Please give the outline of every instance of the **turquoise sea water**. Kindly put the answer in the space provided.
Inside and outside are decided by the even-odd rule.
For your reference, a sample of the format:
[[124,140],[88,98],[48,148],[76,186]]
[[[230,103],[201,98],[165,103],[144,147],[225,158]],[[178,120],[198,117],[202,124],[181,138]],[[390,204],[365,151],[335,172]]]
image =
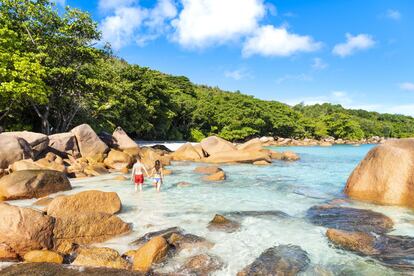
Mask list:
[[[304,219],[307,209],[315,205],[326,203],[334,199],[343,198],[342,190],[350,173],[358,163],[373,146],[364,145],[359,147],[347,146],[319,147],[275,147],[271,149],[279,151],[291,150],[297,152],[302,158],[297,162],[288,162],[276,161],[270,166],[238,165],[225,165],[221,166],[227,175],[227,180],[215,183],[204,182],[201,175],[194,174],[193,170],[200,163],[176,163],[168,169],[173,170],[173,174],[167,177],[161,193],[156,193],[148,181],[143,193],[134,193],[132,184],[128,181],[114,181],[115,174],[93,178],[73,180],[73,190],[64,194],[72,194],[84,190],[96,189],[117,192],[123,203],[123,211],[118,215],[124,220],[133,224],[133,233],[109,241],[100,245],[112,247],[122,252],[134,248],[128,243],[148,232],[159,230],[174,226],[180,226],[190,233],[202,236],[215,243],[214,247],[208,250],[201,250],[218,256],[224,261],[225,267],[215,275],[234,275],[261,254],[266,249],[277,244],[293,244],[301,246],[309,255],[312,264],[303,275],[392,275],[397,273],[374,261],[333,247],[329,244],[325,236],[325,228],[312,225]],[[241,220],[241,230],[234,233],[213,232],[207,229],[207,225],[216,213],[224,213],[234,211],[254,211],[278,210],[287,213],[292,218],[268,218],[248,217]],[[396,224],[394,234],[414,235],[414,214],[409,210],[404,208],[372,205],[364,203],[351,201],[346,204],[354,207],[372,209],[390,216]],[[200,252],[198,248],[193,251],[185,251],[169,261],[162,271],[171,271],[177,268],[187,257]],[[15,202],[20,205],[30,205],[33,200]],[[186,187],[180,187],[176,184],[183,181],[191,184]]]

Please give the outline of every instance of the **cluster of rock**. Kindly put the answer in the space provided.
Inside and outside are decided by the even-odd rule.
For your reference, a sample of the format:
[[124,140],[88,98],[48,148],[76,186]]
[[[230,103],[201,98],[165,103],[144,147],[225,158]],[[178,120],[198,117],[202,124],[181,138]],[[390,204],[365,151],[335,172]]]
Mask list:
[[51,135],[48,136],[43,134],[25,131],[19,132],[6,132],[0,134],[0,143],[2,146],[0,149],[0,176],[8,173],[29,170],[55,170],[66,174],[70,177],[78,177],[95,176],[114,171],[128,172],[128,170],[135,161],[139,154],[143,160],[143,163],[150,169],[156,160],[160,160],[165,165],[169,165],[171,158],[167,156],[166,151],[149,148],[141,148],[119,127],[111,134],[104,133],[98,136],[89,125],[84,124],[73,128],[70,132]]
[[258,137],[241,144],[234,144],[216,136],[211,136],[204,139],[198,144],[194,145],[190,143],[185,144],[171,154],[172,160],[181,161],[189,161],[209,163],[249,163],[257,165],[267,165],[271,163],[273,159],[291,161],[295,161],[299,159],[299,156],[292,152],[286,152],[282,153],[269,150],[264,148],[264,144]]
[[277,137],[276,138],[272,137],[261,137],[260,140],[264,146],[321,146],[344,145],[350,145],[373,144],[380,144],[385,142],[387,138],[383,137],[374,136],[367,139],[366,138],[359,140],[336,139],[333,137],[327,137],[319,139],[304,138],[304,139],[287,138]]

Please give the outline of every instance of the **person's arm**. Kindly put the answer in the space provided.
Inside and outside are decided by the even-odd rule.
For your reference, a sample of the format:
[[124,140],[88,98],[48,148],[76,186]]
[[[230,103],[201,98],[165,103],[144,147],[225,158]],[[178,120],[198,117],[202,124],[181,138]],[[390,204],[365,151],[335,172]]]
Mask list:
[[164,177],[163,170],[162,166],[160,169],[160,173],[161,181],[163,181]]
[[148,172],[144,164],[142,164],[142,168],[143,168],[145,172],[147,177],[150,177]]

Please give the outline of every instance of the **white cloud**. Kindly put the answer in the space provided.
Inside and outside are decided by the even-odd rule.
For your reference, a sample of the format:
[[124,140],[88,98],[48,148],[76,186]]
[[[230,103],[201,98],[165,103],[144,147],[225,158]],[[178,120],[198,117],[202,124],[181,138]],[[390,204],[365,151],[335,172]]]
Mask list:
[[127,7],[137,3],[137,0],[99,0],[98,7],[100,11],[105,12],[115,10],[121,7]]
[[293,80],[294,81],[312,81],[313,79],[313,77],[307,74],[302,74],[304,73],[296,75],[287,74],[277,79],[276,82],[278,84],[280,84],[284,82]]
[[266,25],[257,29],[253,35],[247,39],[243,47],[243,55],[247,57],[256,54],[266,56],[288,56],[300,52],[310,52],[318,50],[321,46],[321,42],[316,42],[309,36],[305,36],[289,33],[285,27],[277,28],[271,25]]
[[399,86],[401,90],[412,91],[414,91],[414,83],[408,82],[403,82],[405,83],[400,83]]
[[102,32],[102,37],[103,41],[111,43],[112,47],[116,50],[118,50],[124,46],[129,44],[134,38],[134,34],[135,30],[141,26],[142,22],[146,16],[146,11],[140,8],[124,7],[116,9],[115,14],[107,17],[100,23],[100,28]]
[[345,57],[354,54],[356,51],[368,49],[374,46],[375,42],[372,36],[367,34],[361,34],[354,36],[348,33],[346,35],[347,41],[344,43],[338,44],[334,46],[333,50],[333,54],[338,55],[342,57]]
[[226,71],[225,70],[224,75],[226,78],[230,78],[236,80],[240,80],[245,78],[249,78],[252,77],[251,75],[246,69],[242,68],[243,69],[238,69],[230,71]]
[[228,0],[224,1],[220,0],[182,0],[183,8],[178,17],[172,23],[176,30],[174,36],[174,40],[184,47],[191,48],[204,48],[216,44],[222,44],[239,38],[244,35],[251,33],[258,27],[258,21],[265,15],[266,9],[262,0]]
[[159,0],[157,4],[149,13],[148,22],[146,22],[146,25],[153,28],[161,28],[165,26],[165,21],[176,17],[177,15],[177,8],[172,0]]
[[316,70],[322,70],[328,67],[328,64],[324,62],[321,58],[314,58],[312,64],[312,68]]
[[387,18],[398,21],[399,20],[401,19],[401,13],[397,10],[389,9],[388,11],[387,9],[386,16]]

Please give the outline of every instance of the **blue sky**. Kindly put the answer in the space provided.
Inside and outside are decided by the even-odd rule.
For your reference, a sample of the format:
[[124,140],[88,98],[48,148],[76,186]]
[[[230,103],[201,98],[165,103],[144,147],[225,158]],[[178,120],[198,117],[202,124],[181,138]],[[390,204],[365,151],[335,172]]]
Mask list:
[[276,100],[291,104],[303,102],[310,104],[325,102],[339,103],[346,107],[359,108],[384,112],[414,115],[414,37],[413,33],[414,19],[414,1],[356,0],[321,0],[317,1],[301,0],[266,1],[258,0],[109,0],[84,1],[76,0],[55,0],[61,5],[65,4],[88,11],[99,24],[104,40],[111,42],[116,54],[132,63],[150,67],[171,74],[188,76],[195,83],[210,85],[233,91],[237,90],[263,99]]

